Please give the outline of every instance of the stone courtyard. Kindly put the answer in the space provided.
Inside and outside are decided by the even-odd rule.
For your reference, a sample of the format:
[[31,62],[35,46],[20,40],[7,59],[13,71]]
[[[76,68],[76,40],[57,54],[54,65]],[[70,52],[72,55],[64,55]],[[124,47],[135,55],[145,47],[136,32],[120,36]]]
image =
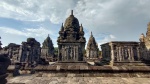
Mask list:
[[32,75],[31,77],[31,75],[27,75],[15,77],[11,78],[12,77],[8,77],[8,84],[150,84],[150,82],[149,78],[143,78],[139,77],[141,78],[135,77],[35,77],[38,75],[36,74]]

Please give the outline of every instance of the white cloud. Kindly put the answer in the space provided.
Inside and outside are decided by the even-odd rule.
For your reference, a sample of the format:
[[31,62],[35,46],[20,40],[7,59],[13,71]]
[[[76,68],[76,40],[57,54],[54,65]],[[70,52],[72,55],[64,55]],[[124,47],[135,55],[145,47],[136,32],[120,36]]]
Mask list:
[[0,27],[0,30],[5,33],[8,34],[12,35],[10,34],[23,36],[30,37],[40,37],[45,38],[48,34],[53,35],[54,35],[51,31],[41,27],[39,28],[25,28],[21,30],[14,29],[12,28],[4,27]]
[[[0,17],[15,19],[23,21],[51,21],[52,24],[59,24],[65,21],[66,17],[68,17],[69,14],[70,16],[70,10],[73,9],[74,11],[74,15],[79,19],[80,23],[82,23],[84,28],[89,31],[92,31],[96,36],[98,35],[96,34],[109,32],[109,35],[105,35],[107,36],[102,40],[97,38],[99,44],[107,42],[115,39],[116,40],[138,40],[138,35],[139,37],[140,33],[144,33],[146,29],[146,25],[150,19],[150,10],[149,12],[150,4],[149,6],[150,0],[64,0],[13,0],[1,0],[0,8],[1,12]],[[49,33],[53,34],[55,37],[56,35],[51,32],[53,30],[45,29],[49,27],[43,27],[43,26],[36,29],[32,28],[28,28],[21,30],[10,28],[1,28],[5,33],[14,34],[25,36],[31,36],[40,37]],[[100,37],[102,36],[97,36]]]

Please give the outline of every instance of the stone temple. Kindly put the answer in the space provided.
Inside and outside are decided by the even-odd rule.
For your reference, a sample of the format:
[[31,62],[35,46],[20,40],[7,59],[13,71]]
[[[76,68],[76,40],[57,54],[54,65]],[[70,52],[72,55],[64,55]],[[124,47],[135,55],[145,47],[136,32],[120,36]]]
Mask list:
[[47,61],[54,61],[54,57],[55,59],[54,54],[54,48],[53,43],[50,37],[49,38],[49,34],[48,37],[44,40],[43,45],[41,51],[41,58],[45,59]]
[[96,42],[94,37],[93,36],[92,32],[91,31],[91,35],[88,42],[86,50],[86,60],[89,61],[93,61],[97,59],[98,59],[98,49],[99,51],[98,46]]
[[75,16],[74,18],[73,11],[72,9],[71,14],[66,20],[64,25],[64,27],[62,23],[62,26],[59,32],[59,36],[57,41],[58,43],[58,61],[63,62],[69,62],[84,61],[84,56],[85,44],[86,40],[84,36],[83,26],[78,24],[80,23],[79,22],[77,18]]

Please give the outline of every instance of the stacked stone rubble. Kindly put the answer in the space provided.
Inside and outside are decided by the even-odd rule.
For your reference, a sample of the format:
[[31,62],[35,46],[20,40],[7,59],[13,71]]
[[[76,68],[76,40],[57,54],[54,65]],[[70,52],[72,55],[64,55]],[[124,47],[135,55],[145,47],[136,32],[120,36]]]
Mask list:
[[21,53],[23,52],[20,51],[21,47],[20,45],[14,43],[10,43],[9,45],[4,47],[2,51],[2,53],[7,53],[9,58],[10,58],[11,62],[11,64],[15,64],[15,63],[20,61]]
[[30,66],[33,64],[38,64],[40,59],[41,50],[40,45],[41,44],[34,39],[36,38],[29,38],[28,37],[27,42],[22,42],[22,47],[21,45],[22,49],[21,51],[22,51],[21,59],[20,57],[20,62],[23,62],[28,63],[29,67]]

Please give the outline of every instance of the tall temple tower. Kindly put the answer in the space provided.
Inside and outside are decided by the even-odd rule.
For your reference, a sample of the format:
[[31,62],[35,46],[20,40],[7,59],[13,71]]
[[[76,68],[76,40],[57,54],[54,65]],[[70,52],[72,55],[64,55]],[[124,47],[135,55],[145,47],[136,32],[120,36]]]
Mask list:
[[73,11],[72,9],[71,14],[66,20],[64,25],[63,27],[63,23],[59,32],[59,36],[57,41],[58,43],[58,61],[61,62],[71,62],[84,61],[83,57],[84,55],[85,46],[86,40],[84,36],[84,33],[82,25],[79,26],[79,22],[77,18],[75,16],[74,18]]
[[41,58],[43,58],[49,61],[53,61],[54,57],[54,50],[53,43],[50,37],[49,38],[49,34],[48,37],[44,40],[43,45],[41,51]]
[[93,60],[93,61],[97,59],[98,57],[98,47],[94,37],[93,36],[91,31],[91,35],[88,42],[86,50],[86,59],[89,60]]

